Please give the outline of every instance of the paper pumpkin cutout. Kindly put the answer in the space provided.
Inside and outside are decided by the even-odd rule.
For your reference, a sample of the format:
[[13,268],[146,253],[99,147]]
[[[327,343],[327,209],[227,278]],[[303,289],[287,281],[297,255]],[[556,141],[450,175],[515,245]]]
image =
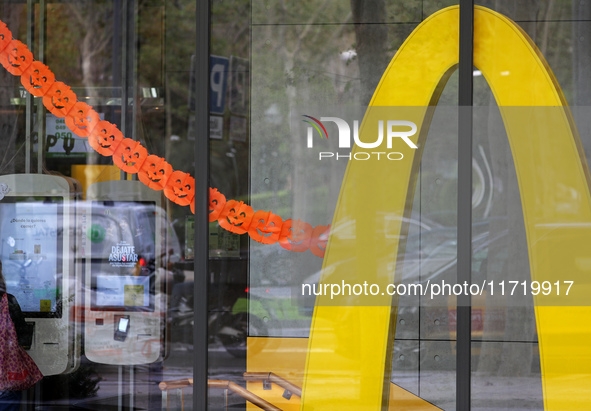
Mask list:
[[[218,220],[220,214],[224,208],[226,203],[226,197],[220,192],[217,189],[209,187],[209,222],[213,222]],[[192,207],[193,212],[194,214],[194,205]]]
[[89,105],[83,102],[78,101],[72,108],[65,118],[66,125],[72,132],[81,137],[89,137],[94,127],[99,123],[100,119],[99,114]]
[[155,155],[149,155],[146,159],[138,173],[138,177],[140,181],[149,187],[155,190],[163,190],[167,183],[173,171],[173,167],[162,158]]
[[43,104],[51,113],[58,117],[65,117],[77,102],[77,98],[74,92],[67,85],[62,82],[57,81],[56,80],[43,97]]
[[231,232],[238,234],[245,234],[248,230],[254,213],[252,207],[241,201],[229,200],[220,214],[218,221],[221,227]]
[[281,233],[281,228],[283,224],[283,219],[279,216],[270,212],[260,210],[254,213],[248,232],[250,237],[256,241],[265,244],[272,244],[277,242]]
[[[125,138],[116,125],[106,121],[101,121],[98,113],[85,103],[77,101],[75,93],[64,83],[55,81],[55,76],[47,66],[40,62],[33,60],[33,55],[22,42],[12,39],[12,34],[5,24],[0,21],[0,62],[12,75],[21,75],[21,83],[32,95],[43,98],[44,105],[55,116],[66,117],[66,126],[80,137],[89,137],[89,143],[100,154],[113,157],[113,161],[122,170],[129,173],[138,172],[139,180],[154,190],[163,190],[168,199],[180,205],[190,205],[191,211],[195,213],[195,180],[190,174],[180,171],[173,171],[172,166],[163,159],[154,155],[148,155],[147,151],[139,142]],[[266,244],[271,244],[278,241],[283,248],[297,252],[302,252],[309,248],[314,255],[324,257],[330,226],[318,226],[314,228],[308,223],[298,220],[287,220],[283,222],[280,216],[266,211],[258,211],[254,213],[252,207],[240,201],[232,200],[226,201],[225,196],[216,189],[209,188],[209,221],[218,221],[220,226],[233,233],[242,234],[248,232],[253,240]]]
[[0,62],[8,72],[14,75],[22,75],[24,72],[33,61],[33,55],[24,43],[18,40],[11,40],[0,53]]
[[177,204],[184,206],[191,204],[195,196],[195,179],[187,173],[180,171],[174,171],[171,175],[164,189],[164,193],[167,198]]
[[313,231],[313,227],[308,223],[298,220],[293,220],[289,219],[289,220],[284,221],[279,239],[279,244],[285,249],[297,252],[305,252],[309,247],[311,238]]
[[313,230],[310,242],[310,251],[315,255],[322,258],[324,257],[329,235],[330,229],[330,225],[317,225]]
[[138,173],[141,167],[148,157],[148,153],[146,148],[142,146],[139,142],[125,137],[120,143],[112,157],[114,164],[122,170],[128,173]]
[[4,50],[10,42],[12,39],[12,34],[5,23],[1,22],[0,23],[0,52]]
[[41,97],[45,95],[50,88],[55,82],[55,76],[47,66],[39,61],[33,61],[21,76],[21,83],[28,92],[37,97]]
[[123,135],[116,125],[106,121],[99,121],[97,125],[93,129],[88,138],[89,144],[99,153],[105,156],[112,156],[124,138]]

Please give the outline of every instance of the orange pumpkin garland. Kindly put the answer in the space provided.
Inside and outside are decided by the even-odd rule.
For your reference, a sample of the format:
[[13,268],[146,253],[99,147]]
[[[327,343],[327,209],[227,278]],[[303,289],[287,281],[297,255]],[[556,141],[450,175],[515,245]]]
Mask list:
[[195,196],[195,179],[187,173],[180,171],[174,171],[171,175],[164,189],[164,193],[167,198],[177,204],[184,206],[192,204]]
[[112,156],[114,164],[123,171],[129,173],[137,173],[141,168],[148,156],[147,149],[140,144],[139,142],[125,137],[121,142]]
[[[215,188],[209,187],[209,222],[213,222],[219,219],[220,214],[224,208],[226,203],[226,197],[220,192]],[[192,208],[193,214],[195,210]]]
[[315,226],[312,233],[309,250],[316,256],[323,258],[327,244],[330,230],[330,225],[327,226],[323,225]]
[[226,204],[218,219],[220,226],[228,231],[238,234],[243,234],[247,232],[251,223],[252,219],[254,213],[252,207],[241,201],[229,200]]
[[77,98],[74,92],[67,85],[62,82],[56,81],[43,96],[43,104],[49,111],[57,117],[65,117],[75,105],[77,101]]
[[284,221],[279,239],[279,245],[285,249],[297,252],[305,252],[309,247],[311,238],[313,231],[313,227],[308,223],[298,220],[293,220],[289,219],[289,220]]
[[5,23],[1,22],[0,23],[0,52],[4,50],[8,45],[12,39],[12,34]]
[[146,159],[138,173],[138,177],[141,182],[153,189],[159,191],[164,189],[173,171],[172,166],[162,158],[155,155],[149,155]]
[[[113,124],[107,121],[101,121],[97,112],[85,102],[78,102],[76,94],[64,83],[55,81],[55,76],[45,64],[35,60],[25,44],[12,38],[12,34],[4,22],[0,21],[0,62],[12,75],[20,75],[23,86],[34,96],[41,97],[46,108],[57,117],[65,117],[66,126],[79,137],[89,137],[89,144],[99,153],[105,156],[113,156],[113,162],[122,170],[129,173],[138,173],[139,180],[154,190],[163,190],[168,199],[180,205],[189,205],[194,214],[195,180],[189,173],[173,170],[171,165],[157,155],[149,155],[146,149],[138,142],[124,137],[120,130]],[[218,221],[219,225],[228,231],[238,234],[248,233],[253,240],[265,244],[280,243],[281,247],[297,252],[302,252],[308,249],[315,255],[323,258],[328,238],[330,226],[313,226],[300,220],[285,220],[269,211],[253,211],[252,207],[242,201],[228,200],[217,189],[209,187],[209,222]]]
[[283,221],[281,217],[273,213],[260,210],[254,213],[248,232],[250,237],[256,241],[265,244],[272,244],[278,242],[281,232],[281,228],[283,224]]
[[120,130],[113,124],[107,121],[99,121],[90,134],[88,140],[91,147],[104,156],[112,156],[124,138]]
[[73,107],[65,118],[66,125],[75,135],[82,137],[89,137],[91,132],[100,120],[100,116],[91,106],[84,102],[78,101]]
[[0,53],[0,62],[7,71],[14,75],[22,75],[24,72],[33,61],[33,56],[32,54],[25,44],[18,40],[11,40]]
[[40,97],[44,96],[55,82],[55,76],[46,65],[38,61],[33,61],[21,76],[21,83],[28,92],[37,97]]

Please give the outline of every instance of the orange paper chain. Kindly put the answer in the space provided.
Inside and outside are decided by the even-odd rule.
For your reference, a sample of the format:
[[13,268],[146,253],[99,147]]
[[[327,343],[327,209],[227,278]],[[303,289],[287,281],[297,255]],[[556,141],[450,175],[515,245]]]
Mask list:
[[[6,24],[0,21],[0,62],[9,73],[21,77],[21,82],[25,89],[36,97],[42,97],[44,106],[56,117],[65,118],[66,126],[77,136],[87,138],[91,147],[103,156],[111,156],[115,165],[125,172],[133,174],[137,173],[140,181],[154,190],[163,190],[165,196],[171,201],[182,206],[189,206],[194,214],[195,180],[189,173],[173,170],[172,166],[161,157],[149,154],[146,148],[137,141],[125,137],[115,124],[100,120],[99,115],[91,106],[77,99],[76,94],[65,84],[56,80],[49,67],[39,61],[35,61],[32,54],[25,44],[13,38]],[[269,211],[254,211],[252,207],[241,201],[229,200],[215,188],[209,188],[209,222],[217,221],[221,227],[233,233],[240,234],[248,233],[253,240],[265,244],[279,243],[285,249],[297,252],[309,250],[318,257],[324,257],[330,226],[321,225],[314,227],[303,221],[290,219],[283,221],[281,217]]]

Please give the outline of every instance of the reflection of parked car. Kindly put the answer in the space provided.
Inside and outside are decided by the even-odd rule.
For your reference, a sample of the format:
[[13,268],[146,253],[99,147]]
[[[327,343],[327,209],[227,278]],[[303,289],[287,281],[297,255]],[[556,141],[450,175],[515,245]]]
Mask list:
[[[432,226],[427,227],[421,226],[419,233],[408,235],[406,239],[406,252],[396,265],[402,269],[396,274],[402,284],[416,284],[425,287],[429,284],[445,282],[452,285],[456,282],[457,258],[457,240],[455,227]],[[271,284],[249,288],[250,315],[256,318],[264,318],[282,323],[279,327],[286,329],[298,327],[307,328],[314,309],[315,295],[301,295],[301,283],[294,286],[275,286]],[[418,296],[399,299],[398,319],[406,319],[406,324],[417,324],[415,334],[418,339],[418,327],[421,327],[421,338],[446,341],[455,340],[456,330],[455,320],[456,316],[455,297],[442,296],[434,299]],[[473,256],[472,263],[473,282],[480,284],[487,278],[487,268],[501,273],[507,256],[504,242],[507,236],[507,230],[499,230],[491,234],[489,221],[474,223],[472,243]],[[483,336],[485,314],[488,322],[487,331],[501,338],[505,327],[504,309],[490,308],[488,314],[485,309],[486,293],[473,299],[472,318],[472,334],[475,339]],[[317,285],[322,274],[324,283],[331,283],[331,274],[342,264],[352,264],[350,261],[339,261],[335,267],[327,267],[307,277],[302,284]],[[493,248],[500,250],[495,256],[494,260],[489,261],[489,254]],[[454,350],[454,344],[449,343],[450,353]],[[425,345],[421,343],[420,351],[424,351]]]
[[[411,322],[413,318],[420,318],[420,334],[421,338],[412,338],[416,343],[412,356],[405,355],[408,347],[400,344],[394,344],[394,358],[405,357],[407,362],[420,360],[423,367],[429,368],[429,362],[436,358],[436,369],[455,367],[455,361],[444,361],[440,358],[450,358],[455,352],[457,317],[456,296],[439,295],[432,298],[430,294],[411,299],[416,305],[401,305],[398,310],[398,319]],[[454,230],[449,230],[447,239],[437,245],[430,241],[429,233],[422,233],[423,245],[420,251],[414,253],[423,255],[416,259],[408,259],[408,252],[405,256],[402,282],[419,284],[423,287],[435,284],[455,284],[457,276],[457,245]],[[507,230],[502,230],[491,237],[488,222],[474,225],[472,243],[472,282],[481,285],[488,277],[487,270],[501,272],[506,261],[507,255],[504,245],[507,235]],[[488,322],[487,329],[487,338],[502,340],[505,326],[505,312],[504,307],[486,307],[487,293],[485,290],[481,295],[472,297],[471,317],[472,321],[471,334],[474,339],[483,338],[485,315]],[[500,251],[489,263],[490,251],[494,248]],[[449,341],[449,344],[434,344],[433,341]],[[478,353],[473,350],[473,355]]]

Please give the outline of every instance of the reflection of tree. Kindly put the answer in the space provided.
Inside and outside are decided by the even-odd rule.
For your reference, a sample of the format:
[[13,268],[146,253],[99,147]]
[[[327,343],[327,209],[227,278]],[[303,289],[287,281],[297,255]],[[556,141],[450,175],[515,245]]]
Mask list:
[[90,2],[54,3],[48,7],[47,32],[47,46],[45,56],[46,62],[55,73],[57,78],[72,87],[85,87],[88,96],[96,97],[96,87],[110,85],[111,78],[104,74],[110,72],[111,56],[119,50],[112,50],[112,44],[114,29],[119,23],[114,21],[113,4],[109,2]]
[[68,4],[67,10],[72,18],[70,22],[79,28],[82,35],[78,45],[80,66],[82,73],[82,82],[86,88],[88,95],[93,97],[95,85],[95,78],[102,73],[101,66],[96,58],[112,43],[113,32],[104,27],[106,10],[100,10],[96,2],[77,2]]
[[[346,26],[341,25],[331,33],[329,38],[325,38],[326,31],[317,25],[317,21],[328,6],[328,0],[321,4],[317,13],[313,13],[311,17],[303,27],[295,32],[284,25],[279,30],[279,40],[277,51],[283,62],[285,77],[285,91],[287,99],[288,113],[295,113],[298,108],[310,104],[309,98],[306,94],[310,92],[302,82],[314,81],[315,74],[302,71],[304,67],[317,64],[317,62],[328,61],[338,56],[338,49],[334,50],[333,45],[343,36]],[[309,205],[314,203],[313,197],[314,191],[309,189],[310,185],[309,174],[306,169],[310,166],[304,161],[294,161],[291,178],[294,192],[303,194],[293,196],[293,215],[301,215],[309,209]],[[295,159],[304,159],[306,148],[302,143],[300,128],[300,121],[295,121],[290,133],[292,154]],[[310,45],[320,43],[324,45],[323,49],[310,48]],[[315,61],[307,54],[312,51],[319,59]],[[286,12],[285,3],[280,1],[282,14]],[[327,89],[328,95],[333,94],[333,90]],[[306,53],[301,49],[306,46]],[[350,20],[350,14],[345,20]],[[335,174],[329,172],[329,177]]]
[[[17,148],[25,143],[21,140],[17,142],[24,115],[19,119],[19,113],[11,103],[11,99],[16,96],[14,85],[19,84],[19,79],[0,67],[0,84],[4,87],[0,87],[0,106],[4,108],[10,107],[10,110],[3,109],[2,117],[0,115],[0,143],[0,174],[7,174],[24,171],[24,160],[25,150]],[[23,14],[24,4],[8,4],[4,3],[0,9],[1,20],[7,24],[13,33],[13,37],[17,37],[20,33],[18,16]]]
[[[357,24],[355,26],[356,40],[356,49],[359,65],[361,85],[361,93],[360,100],[363,105],[367,105],[370,100],[387,64],[388,27],[385,23],[387,14],[385,0],[351,0],[351,7],[353,15],[353,22]],[[362,24],[368,22],[372,24]]]
[[[306,147],[302,142],[299,118],[292,118],[298,110],[306,109],[314,112],[306,113],[317,117],[324,113],[316,113],[319,107],[324,107],[326,113],[339,104],[355,104],[355,95],[346,91],[349,83],[355,83],[356,79],[344,76],[340,52],[350,49],[353,42],[353,28],[350,24],[351,14],[344,3],[325,1],[299,2],[297,9],[292,2],[280,1],[264,15],[253,15],[254,20],[276,23],[267,27],[256,27],[253,33],[253,113],[258,113],[257,118],[253,118],[252,129],[256,139],[251,157],[261,159],[258,164],[253,164],[253,172],[272,176],[268,186],[254,187],[255,191],[264,190],[274,192],[287,188],[294,194],[288,216],[304,216],[312,207],[326,205],[315,193],[317,188],[325,187],[330,181],[321,176],[333,174],[320,172],[318,161],[314,165],[317,173],[311,173],[312,167],[306,160]],[[343,24],[325,25],[325,21],[337,21]],[[275,111],[277,119],[271,119],[268,112]],[[272,158],[281,158],[281,168]],[[260,207],[276,208],[276,204],[264,205]]]

